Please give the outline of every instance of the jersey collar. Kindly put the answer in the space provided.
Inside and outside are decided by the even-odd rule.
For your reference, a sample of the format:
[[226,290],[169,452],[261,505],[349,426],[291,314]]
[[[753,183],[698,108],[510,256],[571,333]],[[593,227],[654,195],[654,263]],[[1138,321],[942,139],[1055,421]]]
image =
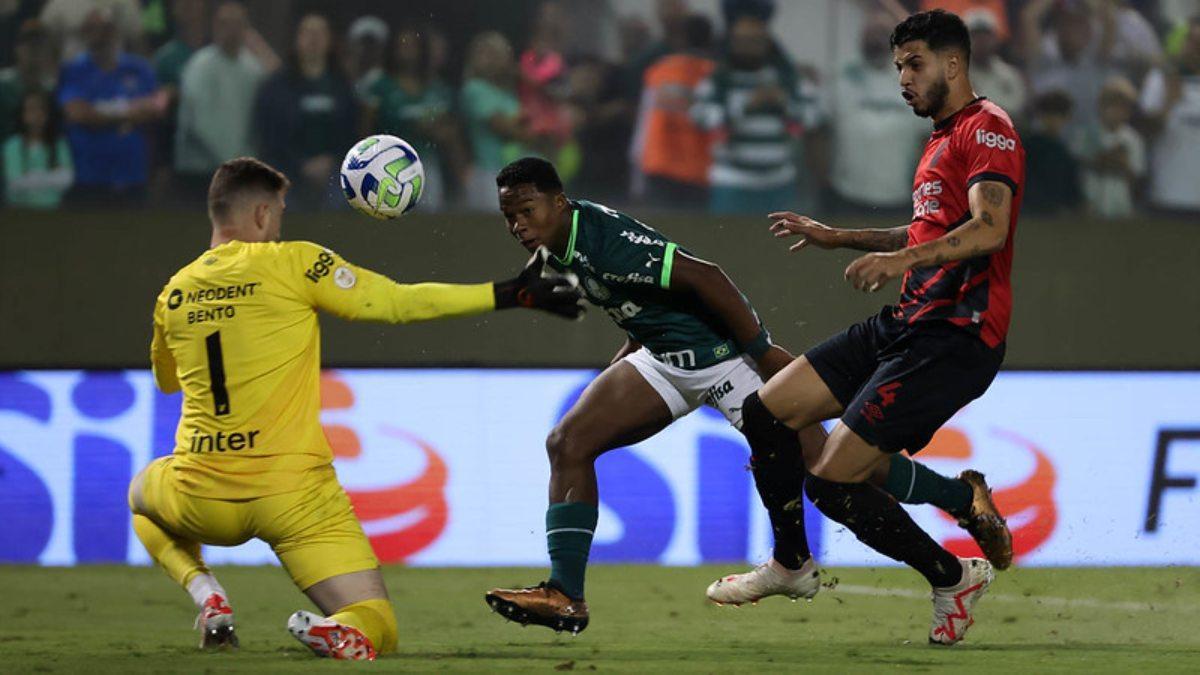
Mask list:
[[571,228],[571,232],[569,237],[568,246],[563,258],[559,258],[558,256],[551,253],[552,257],[561,265],[569,265],[572,260],[575,249],[580,210],[577,206],[573,211]]
[[940,131],[954,124],[957,119],[961,116],[964,111],[981,102],[987,99],[983,96],[979,96],[974,99],[954,113],[934,125],[934,131]]

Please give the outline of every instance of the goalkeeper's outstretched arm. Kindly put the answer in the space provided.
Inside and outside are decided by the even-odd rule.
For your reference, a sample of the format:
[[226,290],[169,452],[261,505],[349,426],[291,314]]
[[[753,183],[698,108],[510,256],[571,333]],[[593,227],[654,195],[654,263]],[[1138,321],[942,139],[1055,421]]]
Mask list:
[[573,279],[544,271],[544,259],[536,255],[518,276],[507,281],[469,284],[427,282],[411,284],[398,283],[379,273],[347,263],[330,252],[322,251],[329,259],[327,276],[312,285],[312,303],[319,309],[350,320],[376,321],[400,324],[474,315],[518,306],[546,311],[567,318],[576,318],[582,314],[581,292]]

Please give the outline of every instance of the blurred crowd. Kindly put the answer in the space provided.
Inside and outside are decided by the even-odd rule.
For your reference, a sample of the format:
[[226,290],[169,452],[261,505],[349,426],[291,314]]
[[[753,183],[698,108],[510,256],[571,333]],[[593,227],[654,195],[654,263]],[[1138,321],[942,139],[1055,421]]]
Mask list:
[[[806,37],[779,31],[776,0],[722,0],[698,9],[685,0],[657,0],[650,15],[623,16],[604,0],[587,7],[571,0],[529,3],[521,35],[488,30],[456,37],[454,24],[390,22],[376,16],[296,11],[289,37],[273,45],[258,32],[244,3],[217,0],[0,0],[0,123],[4,202],[12,208],[202,205],[211,172],[225,159],[252,153],[283,169],[296,185],[288,205],[305,210],[333,208],[341,201],[337,175],[342,156],[356,139],[374,133],[393,133],[414,143],[429,173],[422,209],[495,209],[494,173],[508,161],[530,153],[554,160],[573,194],[619,205],[727,213],[791,210],[906,213],[911,202],[911,176],[931,124],[914,116],[900,96],[887,38],[895,22],[912,11],[940,7],[959,13],[972,33],[974,87],[1013,115],[1028,151],[1024,212],[1122,218],[1146,211],[1200,213],[1200,0],[857,0],[858,54],[839,63],[797,63],[784,43]],[[597,5],[617,12],[614,50],[592,50],[585,25]]]

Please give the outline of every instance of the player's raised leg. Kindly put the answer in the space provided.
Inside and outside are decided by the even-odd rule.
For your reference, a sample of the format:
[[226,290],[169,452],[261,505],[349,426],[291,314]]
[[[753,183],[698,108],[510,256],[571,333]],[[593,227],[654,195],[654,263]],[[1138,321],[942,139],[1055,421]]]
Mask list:
[[939,545],[913,521],[899,504],[865,480],[878,464],[889,461],[888,455],[870,444],[844,423],[839,423],[831,434],[821,459],[805,483],[808,496],[822,513],[851,530],[859,540],[881,553],[909,565],[925,576],[933,588],[934,615],[929,638],[934,643],[953,644],[961,640],[974,621],[972,613],[974,606],[993,579],[992,566],[984,559],[959,559]]
[[[776,422],[792,429],[804,429],[814,425],[814,419],[823,420],[839,417],[877,367],[876,355],[878,349],[874,317],[853,327],[814,349],[813,353],[822,361],[822,372],[818,372],[806,355],[800,357],[764,385],[760,394],[780,416]],[[896,452],[874,467],[867,481],[885,491],[900,502],[913,505],[931,504],[950,515],[973,537],[989,561],[998,569],[1008,569],[1013,559],[1011,534],[1005,521],[991,499],[991,492],[982,473],[969,469],[955,478],[941,475],[903,453]],[[815,465],[815,454],[806,450],[805,455],[810,468]]]
[[588,557],[598,517],[598,492],[594,462],[606,451],[643,440],[655,434],[673,421],[672,410],[650,383],[628,362],[618,361],[603,372],[586,388],[580,398],[550,433],[546,442],[551,469],[548,510],[546,516],[547,542],[552,567],[549,580],[536,586],[522,589],[494,589],[484,596],[489,606],[510,620],[578,633],[588,625],[589,617],[584,595],[584,579]]
[[132,523],[136,535],[153,560],[192,597],[199,611],[195,625],[202,633],[201,648],[238,647],[233,611],[228,601],[228,594],[208,568],[201,557],[200,541],[176,535],[159,525],[152,516],[163,518],[158,513],[162,494],[152,488],[147,499],[147,482],[157,485],[170,458],[160,458],[144,469],[131,482],[128,499],[133,516]]

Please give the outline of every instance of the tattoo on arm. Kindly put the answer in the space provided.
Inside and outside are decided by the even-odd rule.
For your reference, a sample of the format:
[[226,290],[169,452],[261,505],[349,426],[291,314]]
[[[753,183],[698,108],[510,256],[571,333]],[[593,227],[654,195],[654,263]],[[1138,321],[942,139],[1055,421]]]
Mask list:
[[983,222],[989,226],[994,226],[995,224],[994,220],[990,212],[986,210],[984,210],[981,215],[980,218]]
[[908,225],[895,228],[885,229],[876,229],[856,230],[850,247],[860,250],[874,252],[884,252],[897,251],[905,248],[908,241]]
[[1002,205],[1005,197],[1005,193],[1004,188],[994,184],[985,184],[981,185],[981,191],[985,201],[990,205],[994,207],[998,207]]

